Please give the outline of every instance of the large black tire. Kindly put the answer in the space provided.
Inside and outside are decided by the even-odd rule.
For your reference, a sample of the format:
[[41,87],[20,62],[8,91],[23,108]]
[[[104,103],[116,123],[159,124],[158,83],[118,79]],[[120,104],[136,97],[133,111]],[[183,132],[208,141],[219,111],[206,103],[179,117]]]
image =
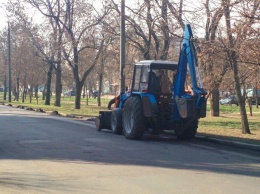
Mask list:
[[118,108],[114,108],[116,109],[113,109],[111,116],[111,129],[114,134],[121,134],[122,132],[123,127],[122,126],[122,109]]
[[137,140],[142,138],[144,132],[147,128],[146,121],[143,112],[143,108],[141,99],[138,97],[129,97],[125,103],[123,113],[123,132],[126,138],[129,139],[133,139]]
[[[198,119],[194,119],[196,120],[191,121],[189,125],[186,129],[186,130],[181,133],[179,133],[175,132],[176,135],[179,140],[192,140],[195,136],[197,132],[198,124]],[[188,120],[187,122],[189,122]]]

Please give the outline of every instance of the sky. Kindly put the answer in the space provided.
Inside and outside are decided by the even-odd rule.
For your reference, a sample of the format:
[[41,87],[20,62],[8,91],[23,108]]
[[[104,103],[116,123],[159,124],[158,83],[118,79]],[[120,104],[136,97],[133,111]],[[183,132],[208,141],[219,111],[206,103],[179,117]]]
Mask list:
[[[7,14],[8,14],[5,9],[5,4],[7,4],[8,0],[0,0],[0,30],[1,30],[7,27],[8,23]],[[33,16],[33,19],[37,22],[42,21],[41,17],[43,16],[39,13],[39,12],[35,10],[36,11],[32,11],[32,9],[30,8],[27,9],[30,10],[29,14],[30,12]],[[92,1],[96,1],[95,5],[99,6],[98,1],[99,0],[94,0]],[[118,1],[120,0],[115,0]]]
[[3,28],[7,26],[7,19],[5,9],[3,8],[4,4],[8,1],[6,0],[0,0],[0,30],[4,29]]
[[[4,7],[5,7],[5,4],[9,1],[7,0],[0,0],[0,30],[4,30],[2,29],[7,28],[8,23],[8,19],[7,17],[8,13]],[[32,8],[28,7],[28,11],[29,10],[31,11],[28,13],[32,14],[34,20],[39,21],[41,21],[40,17],[41,19],[42,15],[35,10],[35,12]],[[34,14],[37,13],[39,14]]]
[[[7,23],[8,21],[7,17],[7,13],[4,7],[4,6],[7,2],[9,0],[0,0],[0,30],[2,30],[7,27]],[[37,18],[43,17],[39,15],[41,15],[40,13],[35,15],[34,14],[33,18],[39,21],[43,21],[42,20]],[[127,6],[131,5],[130,1],[128,1],[126,0],[125,3]],[[114,0],[119,3],[120,3],[120,0]],[[98,2],[98,1],[99,0],[95,0],[93,1],[97,1],[96,3]],[[198,31],[196,34],[199,35]],[[201,34],[204,34],[204,30],[203,33]],[[32,14],[31,10],[30,11]],[[38,15],[40,16],[37,16]]]

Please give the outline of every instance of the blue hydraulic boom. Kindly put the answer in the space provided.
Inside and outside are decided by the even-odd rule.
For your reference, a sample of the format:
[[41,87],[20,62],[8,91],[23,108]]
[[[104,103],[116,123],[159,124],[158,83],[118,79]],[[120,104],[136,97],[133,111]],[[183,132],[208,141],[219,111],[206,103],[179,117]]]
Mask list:
[[[184,38],[181,50],[179,59],[178,72],[176,75],[175,81],[172,89],[173,91],[173,97],[176,101],[180,113],[183,118],[187,117],[187,114],[181,110],[181,104],[186,102],[186,99],[192,99],[192,97],[196,97],[196,109],[200,109],[202,103],[205,99],[205,97],[207,93],[203,88],[198,66],[197,54],[195,49],[193,35],[190,24],[185,25]],[[192,95],[187,93],[185,90],[186,78],[189,73],[191,79],[191,83]],[[200,85],[200,87],[198,87],[197,81],[197,77]],[[189,111],[186,107],[184,108],[188,111]],[[176,115],[176,111],[175,111],[175,117]]]

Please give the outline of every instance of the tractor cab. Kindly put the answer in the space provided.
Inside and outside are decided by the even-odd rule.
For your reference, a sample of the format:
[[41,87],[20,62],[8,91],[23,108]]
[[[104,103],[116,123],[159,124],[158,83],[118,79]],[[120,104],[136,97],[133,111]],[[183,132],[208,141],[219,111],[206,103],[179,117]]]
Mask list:
[[178,65],[178,64],[179,63],[171,61],[150,60],[146,61],[142,61],[138,62],[135,66],[134,73],[132,89],[132,92],[136,93],[147,92],[155,95],[164,94],[171,94],[172,87],[173,85],[174,77],[177,71]]
[[176,62],[171,61],[151,60],[145,60],[147,61],[142,61],[138,62],[135,66],[132,87],[132,94],[144,95],[148,94],[154,96],[156,101],[157,105],[159,105],[165,102],[169,104],[172,100],[172,88],[174,84],[174,79],[177,72],[178,67],[178,63]]

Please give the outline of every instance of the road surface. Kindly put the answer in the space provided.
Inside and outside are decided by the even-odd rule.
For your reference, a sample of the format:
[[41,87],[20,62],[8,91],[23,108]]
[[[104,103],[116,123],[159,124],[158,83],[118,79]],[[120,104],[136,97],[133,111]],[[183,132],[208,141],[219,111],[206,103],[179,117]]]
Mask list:
[[125,139],[123,135],[115,135],[105,130],[97,132],[93,125],[84,122],[20,109],[0,105],[0,193],[89,193],[117,193],[132,194],[175,193],[200,194],[204,193],[217,194],[233,193],[240,194],[260,194],[260,158],[259,153],[249,153],[194,141],[188,142],[182,142],[171,136],[165,136],[157,137],[145,135],[143,141],[133,141]]

